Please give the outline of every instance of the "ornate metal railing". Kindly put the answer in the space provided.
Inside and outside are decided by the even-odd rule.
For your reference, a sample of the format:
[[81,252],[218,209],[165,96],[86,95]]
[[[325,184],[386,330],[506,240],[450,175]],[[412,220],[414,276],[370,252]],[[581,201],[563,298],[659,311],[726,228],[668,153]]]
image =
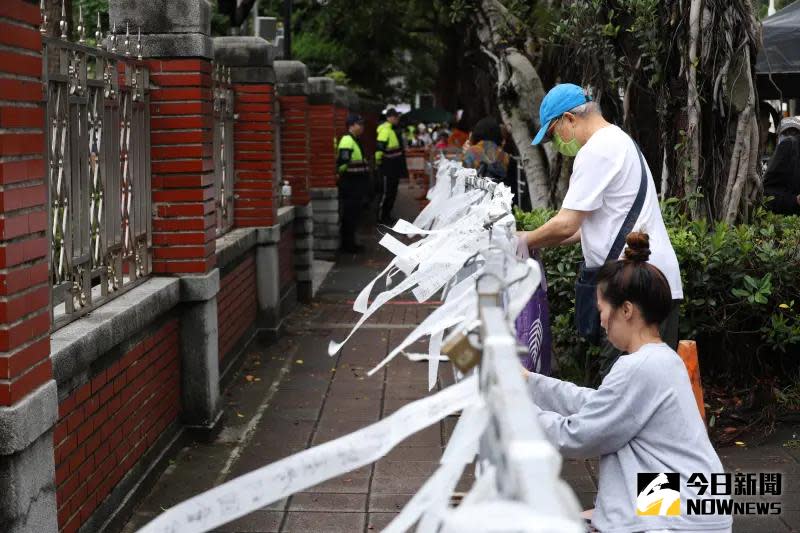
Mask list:
[[[85,28],[81,14],[76,28],[79,39],[77,43],[67,41],[67,23],[62,15],[60,38],[44,36],[44,75],[47,121],[47,168],[49,183],[49,235],[51,246],[52,315],[54,327],[59,327],[83,315],[133,286],[151,272],[151,234],[149,72],[141,61],[141,34],[134,42],[128,31],[118,51],[118,38],[112,31],[106,40],[107,49],[101,48],[104,38],[99,23],[94,36],[99,47],[85,45]],[[132,48],[139,58],[132,57]]]
[[213,63],[212,68],[213,98],[213,157],[215,180],[215,196],[217,219],[217,236],[221,236],[233,227],[234,213],[234,94],[231,83],[231,68]]

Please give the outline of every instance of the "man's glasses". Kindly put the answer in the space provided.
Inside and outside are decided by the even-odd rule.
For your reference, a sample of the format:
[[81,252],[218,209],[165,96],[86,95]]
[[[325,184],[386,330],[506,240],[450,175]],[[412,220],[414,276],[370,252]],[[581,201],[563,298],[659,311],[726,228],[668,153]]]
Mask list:
[[553,135],[554,135],[556,126],[563,116],[563,115],[552,121],[545,135],[542,142],[548,142],[552,141]]

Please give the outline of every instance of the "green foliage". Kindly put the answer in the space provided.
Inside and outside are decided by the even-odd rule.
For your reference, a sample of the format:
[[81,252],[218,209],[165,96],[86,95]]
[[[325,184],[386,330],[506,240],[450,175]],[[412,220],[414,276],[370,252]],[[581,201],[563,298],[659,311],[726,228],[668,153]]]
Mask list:
[[[768,15],[769,0],[760,0],[756,3],[754,3],[754,8],[756,9],[757,13],[759,19],[765,19]],[[780,10],[797,0],[775,0],[775,6],[776,10]]]
[[[698,340],[704,376],[714,381],[746,382],[754,376],[776,376],[784,381],[796,377],[800,363],[800,218],[772,214],[760,208],[756,210],[751,224],[732,226],[722,223],[712,224],[704,220],[691,221],[679,211],[679,200],[669,199],[662,206],[665,222],[680,264],[685,298],[681,308],[681,338]],[[579,245],[544,250],[543,256],[547,278],[554,337],[554,349],[561,366],[574,374],[589,374],[591,355],[583,341],[578,340],[574,332],[574,281],[581,254]],[[516,212],[519,229],[529,230],[537,228],[552,216],[552,211],[540,210],[529,213]]]
[[[443,52],[443,35],[455,25],[450,0],[406,0],[395,2],[366,2],[359,0],[331,0],[324,3],[314,1],[294,4],[292,22],[292,56],[306,64],[313,75],[327,74],[331,71],[342,72],[352,82],[351,86],[378,97],[407,97],[419,90],[425,91],[434,86],[438,73],[438,62]],[[260,3],[260,15],[282,17],[282,0],[267,0]],[[406,85],[399,86],[396,81],[405,78]],[[460,4],[471,5],[474,0],[463,0]],[[465,6],[458,11],[462,14],[469,12]]]

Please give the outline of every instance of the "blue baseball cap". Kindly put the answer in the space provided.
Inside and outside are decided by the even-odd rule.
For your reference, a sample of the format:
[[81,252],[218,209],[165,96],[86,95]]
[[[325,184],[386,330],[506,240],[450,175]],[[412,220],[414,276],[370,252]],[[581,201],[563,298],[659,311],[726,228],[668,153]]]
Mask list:
[[567,83],[557,85],[548,92],[543,99],[540,108],[540,121],[542,126],[533,140],[531,144],[536,145],[540,144],[544,138],[552,122],[564,113],[573,109],[592,100],[586,93],[583,88],[577,85]]

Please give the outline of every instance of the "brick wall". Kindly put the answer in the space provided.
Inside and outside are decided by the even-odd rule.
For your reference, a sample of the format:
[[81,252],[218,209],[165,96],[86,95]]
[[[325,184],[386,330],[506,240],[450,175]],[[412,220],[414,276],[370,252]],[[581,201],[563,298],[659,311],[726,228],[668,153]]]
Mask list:
[[306,96],[280,96],[279,100],[281,108],[281,151],[282,177],[292,185],[292,205],[307,205],[310,200],[308,179],[310,152],[308,122],[308,104]]
[[256,289],[257,284],[255,254],[250,252],[243,261],[222,277],[218,297],[218,304],[219,356],[221,361],[227,356],[242,337],[255,322],[258,308]]
[[3,0],[0,4],[0,134],[0,406],[10,406],[52,378],[49,335],[50,323],[49,306],[50,288],[47,256],[49,244],[46,234],[48,222],[45,160],[45,131],[43,101],[41,39],[38,29],[40,18],[38,4],[16,0]]
[[172,319],[131,348],[112,364],[94,376],[91,381],[76,388],[59,405],[59,419],[53,434],[55,453],[58,518],[59,529],[66,533],[75,532],[168,426],[177,419],[180,411],[180,366],[178,320]]
[[278,245],[279,249],[280,286],[282,295],[295,280],[294,258],[295,248],[295,242],[293,228],[292,224],[288,224],[282,227],[280,241]]
[[274,87],[270,84],[238,84],[234,86],[236,97],[235,111],[238,115],[235,127],[235,171],[236,175],[235,190],[234,215],[236,227],[273,226],[277,219],[277,209],[279,202],[277,185],[275,181],[274,110]]
[[346,122],[348,114],[348,109],[337,105],[335,108],[335,128],[337,140],[341,138],[347,131]]
[[311,188],[327,188],[336,186],[335,163],[336,159],[335,150],[336,134],[335,121],[335,107],[330,104],[309,105],[310,144],[312,156],[310,162]]
[[188,59],[168,60],[154,59],[148,61],[151,73],[152,189],[152,197],[155,216],[153,222],[153,269],[155,273],[205,273],[214,268],[216,259],[215,250],[216,229],[213,160],[211,65],[206,59]]

